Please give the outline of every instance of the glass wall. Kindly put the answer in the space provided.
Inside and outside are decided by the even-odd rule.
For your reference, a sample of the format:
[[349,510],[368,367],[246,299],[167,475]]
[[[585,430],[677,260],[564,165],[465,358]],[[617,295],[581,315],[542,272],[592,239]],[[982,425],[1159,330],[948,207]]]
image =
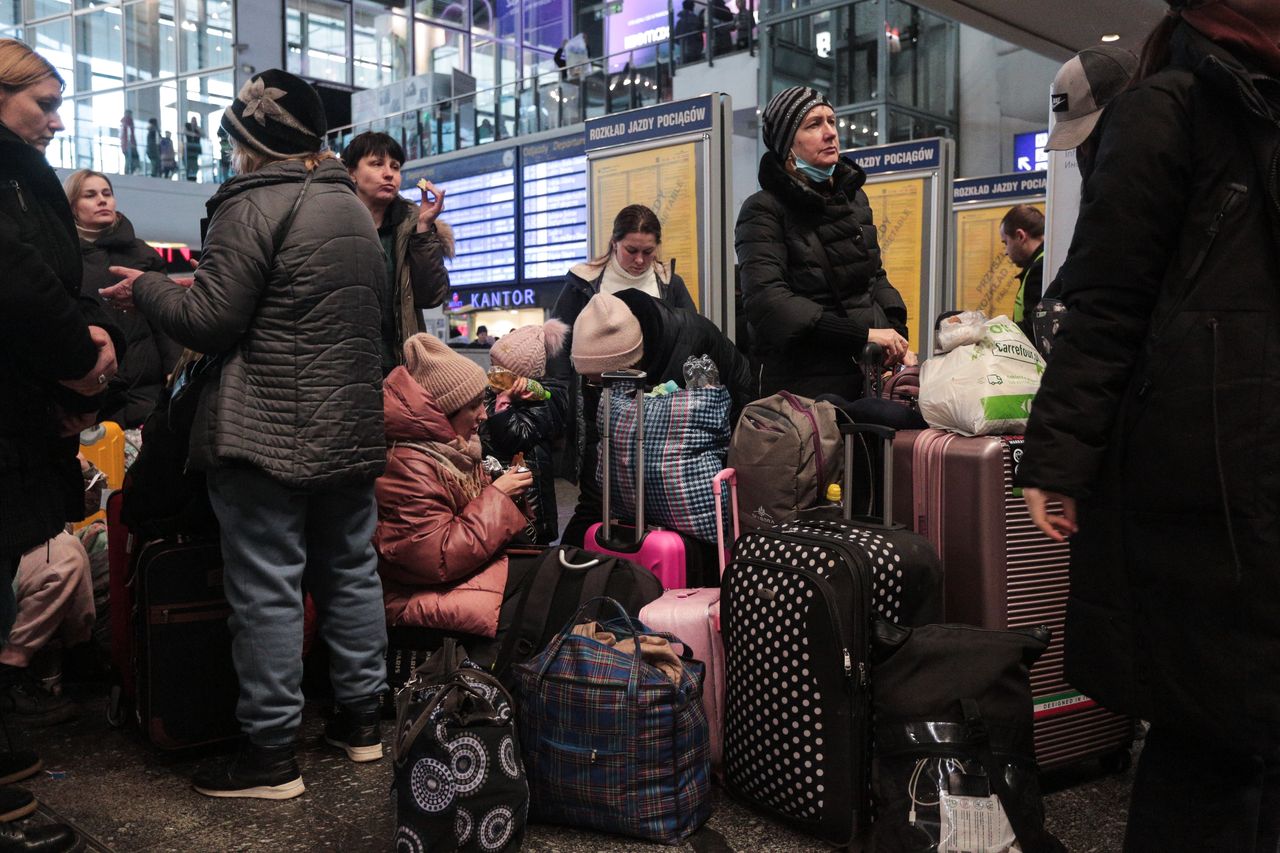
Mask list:
[[761,7],[762,63],[766,69],[762,104],[779,90],[795,85],[811,85],[826,93],[837,109],[842,147],[858,147],[936,136],[955,137],[958,127],[958,75],[959,25],[901,0],[859,0],[839,2],[806,2],[802,0],[764,0]]
[[66,82],[62,115],[67,128],[48,149],[48,159],[54,166],[211,182],[225,178],[226,168],[216,128],[220,113],[233,99],[233,0],[41,0],[0,0],[0,34],[22,38],[56,67]]
[[[530,67],[542,68],[573,32],[574,15],[602,20],[604,5],[576,0],[318,0],[285,0],[287,69],[310,79],[348,85],[357,89],[374,88],[420,74],[443,75],[432,83],[436,101],[452,97],[452,73],[456,70],[475,79],[476,90],[505,86],[526,76]],[[514,90],[509,98],[491,97],[482,108],[497,139],[516,121],[518,106]]]

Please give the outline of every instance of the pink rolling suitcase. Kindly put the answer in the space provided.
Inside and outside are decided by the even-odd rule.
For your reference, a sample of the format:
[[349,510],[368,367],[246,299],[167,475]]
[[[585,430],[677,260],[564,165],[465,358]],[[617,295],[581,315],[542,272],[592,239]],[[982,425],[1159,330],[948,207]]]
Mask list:
[[[946,574],[944,620],[995,629],[1048,625],[1053,634],[1049,648],[1030,671],[1035,704],[1034,736],[1037,761],[1045,769],[1098,757],[1113,770],[1127,768],[1135,721],[1105,710],[1066,683],[1063,668],[1063,640],[1069,584],[1069,544],[1053,542],[1035,527],[1013,477],[1022,452],[1022,436],[963,436],[939,429],[899,433],[895,443],[897,464],[894,478],[900,488],[897,508],[938,550]],[[902,495],[910,496],[911,506],[904,505]]]
[[627,528],[613,523],[611,517],[611,462],[610,387],[613,382],[624,381],[640,384],[645,378],[645,373],[636,369],[604,373],[602,377],[605,388],[602,398],[604,402],[600,430],[600,451],[603,462],[602,502],[603,522],[590,526],[585,537],[584,550],[632,561],[652,571],[666,589],[682,589],[686,587],[687,546],[684,537],[676,531],[660,529],[646,530],[644,519],[644,480],[643,419],[643,387],[637,390],[636,437],[636,518],[630,543],[614,538],[614,527]]
[[[690,647],[695,659],[704,663],[706,669],[702,695],[703,706],[709,723],[712,767],[717,773],[720,767],[722,752],[725,659],[720,627],[720,588],[670,589],[661,598],[645,606],[639,613],[640,620],[652,629],[673,634]],[[736,474],[735,469],[727,468],[718,473],[713,481],[713,490],[717,498],[717,542],[720,574],[724,572],[728,552],[739,533],[737,509]],[[733,540],[725,542],[721,498],[725,481],[729,483],[733,525]]]

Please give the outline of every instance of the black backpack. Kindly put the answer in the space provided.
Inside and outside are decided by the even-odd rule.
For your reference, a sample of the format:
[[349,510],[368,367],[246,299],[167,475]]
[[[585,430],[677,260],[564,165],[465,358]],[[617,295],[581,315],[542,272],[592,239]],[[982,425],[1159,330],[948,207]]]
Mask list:
[[514,665],[529,660],[546,646],[585,603],[605,596],[619,602],[631,616],[638,616],[640,609],[661,596],[664,590],[653,573],[635,563],[619,558],[592,553],[573,546],[563,545],[547,549],[538,558],[510,561],[508,579],[500,614],[496,653],[491,670],[506,684],[515,686]]
[[1001,631],[958,625],[930,625],[912,629],[878,621],[873,629],[872,695],[875,737],[873,783],[875,849],[881,853],[928,853],[939,850],[1005,850],[1014,835],[1024,853],[1066,853],[1061,843],[1045,829],[1033,737],[1033,701],[1028,670],[1049,645],[1048,628]]

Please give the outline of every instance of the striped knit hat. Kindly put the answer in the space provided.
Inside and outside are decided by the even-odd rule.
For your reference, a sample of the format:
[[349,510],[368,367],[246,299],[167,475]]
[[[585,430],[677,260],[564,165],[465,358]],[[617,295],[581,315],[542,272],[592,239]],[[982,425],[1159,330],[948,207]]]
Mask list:
[[762,114],[763,138],[768,149],[780,158],[787,158],[795,135],[807,112],[818,106],[832,107],[826,97],[815,89],[807,87],[791,87],[776,94],[769,102]]
[[221,127],[238,143],[273,158],[282,159],[319,152],[323,146],[327,125],[323,104],[317,92],[301,78],[279,69],[270,69],[254,76],[242,87],[235,100],[223,113]]

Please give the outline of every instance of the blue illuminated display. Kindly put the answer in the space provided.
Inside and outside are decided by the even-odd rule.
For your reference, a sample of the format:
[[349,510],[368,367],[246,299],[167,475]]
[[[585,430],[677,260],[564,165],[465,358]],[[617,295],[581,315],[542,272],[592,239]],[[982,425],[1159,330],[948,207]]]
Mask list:
[[570,266],[587,259],[587,167],[583,134],[575,134],[565,138],[527,145],[522,148],[522,206],[524,251],[523,276],[526,281],[562,277]]

